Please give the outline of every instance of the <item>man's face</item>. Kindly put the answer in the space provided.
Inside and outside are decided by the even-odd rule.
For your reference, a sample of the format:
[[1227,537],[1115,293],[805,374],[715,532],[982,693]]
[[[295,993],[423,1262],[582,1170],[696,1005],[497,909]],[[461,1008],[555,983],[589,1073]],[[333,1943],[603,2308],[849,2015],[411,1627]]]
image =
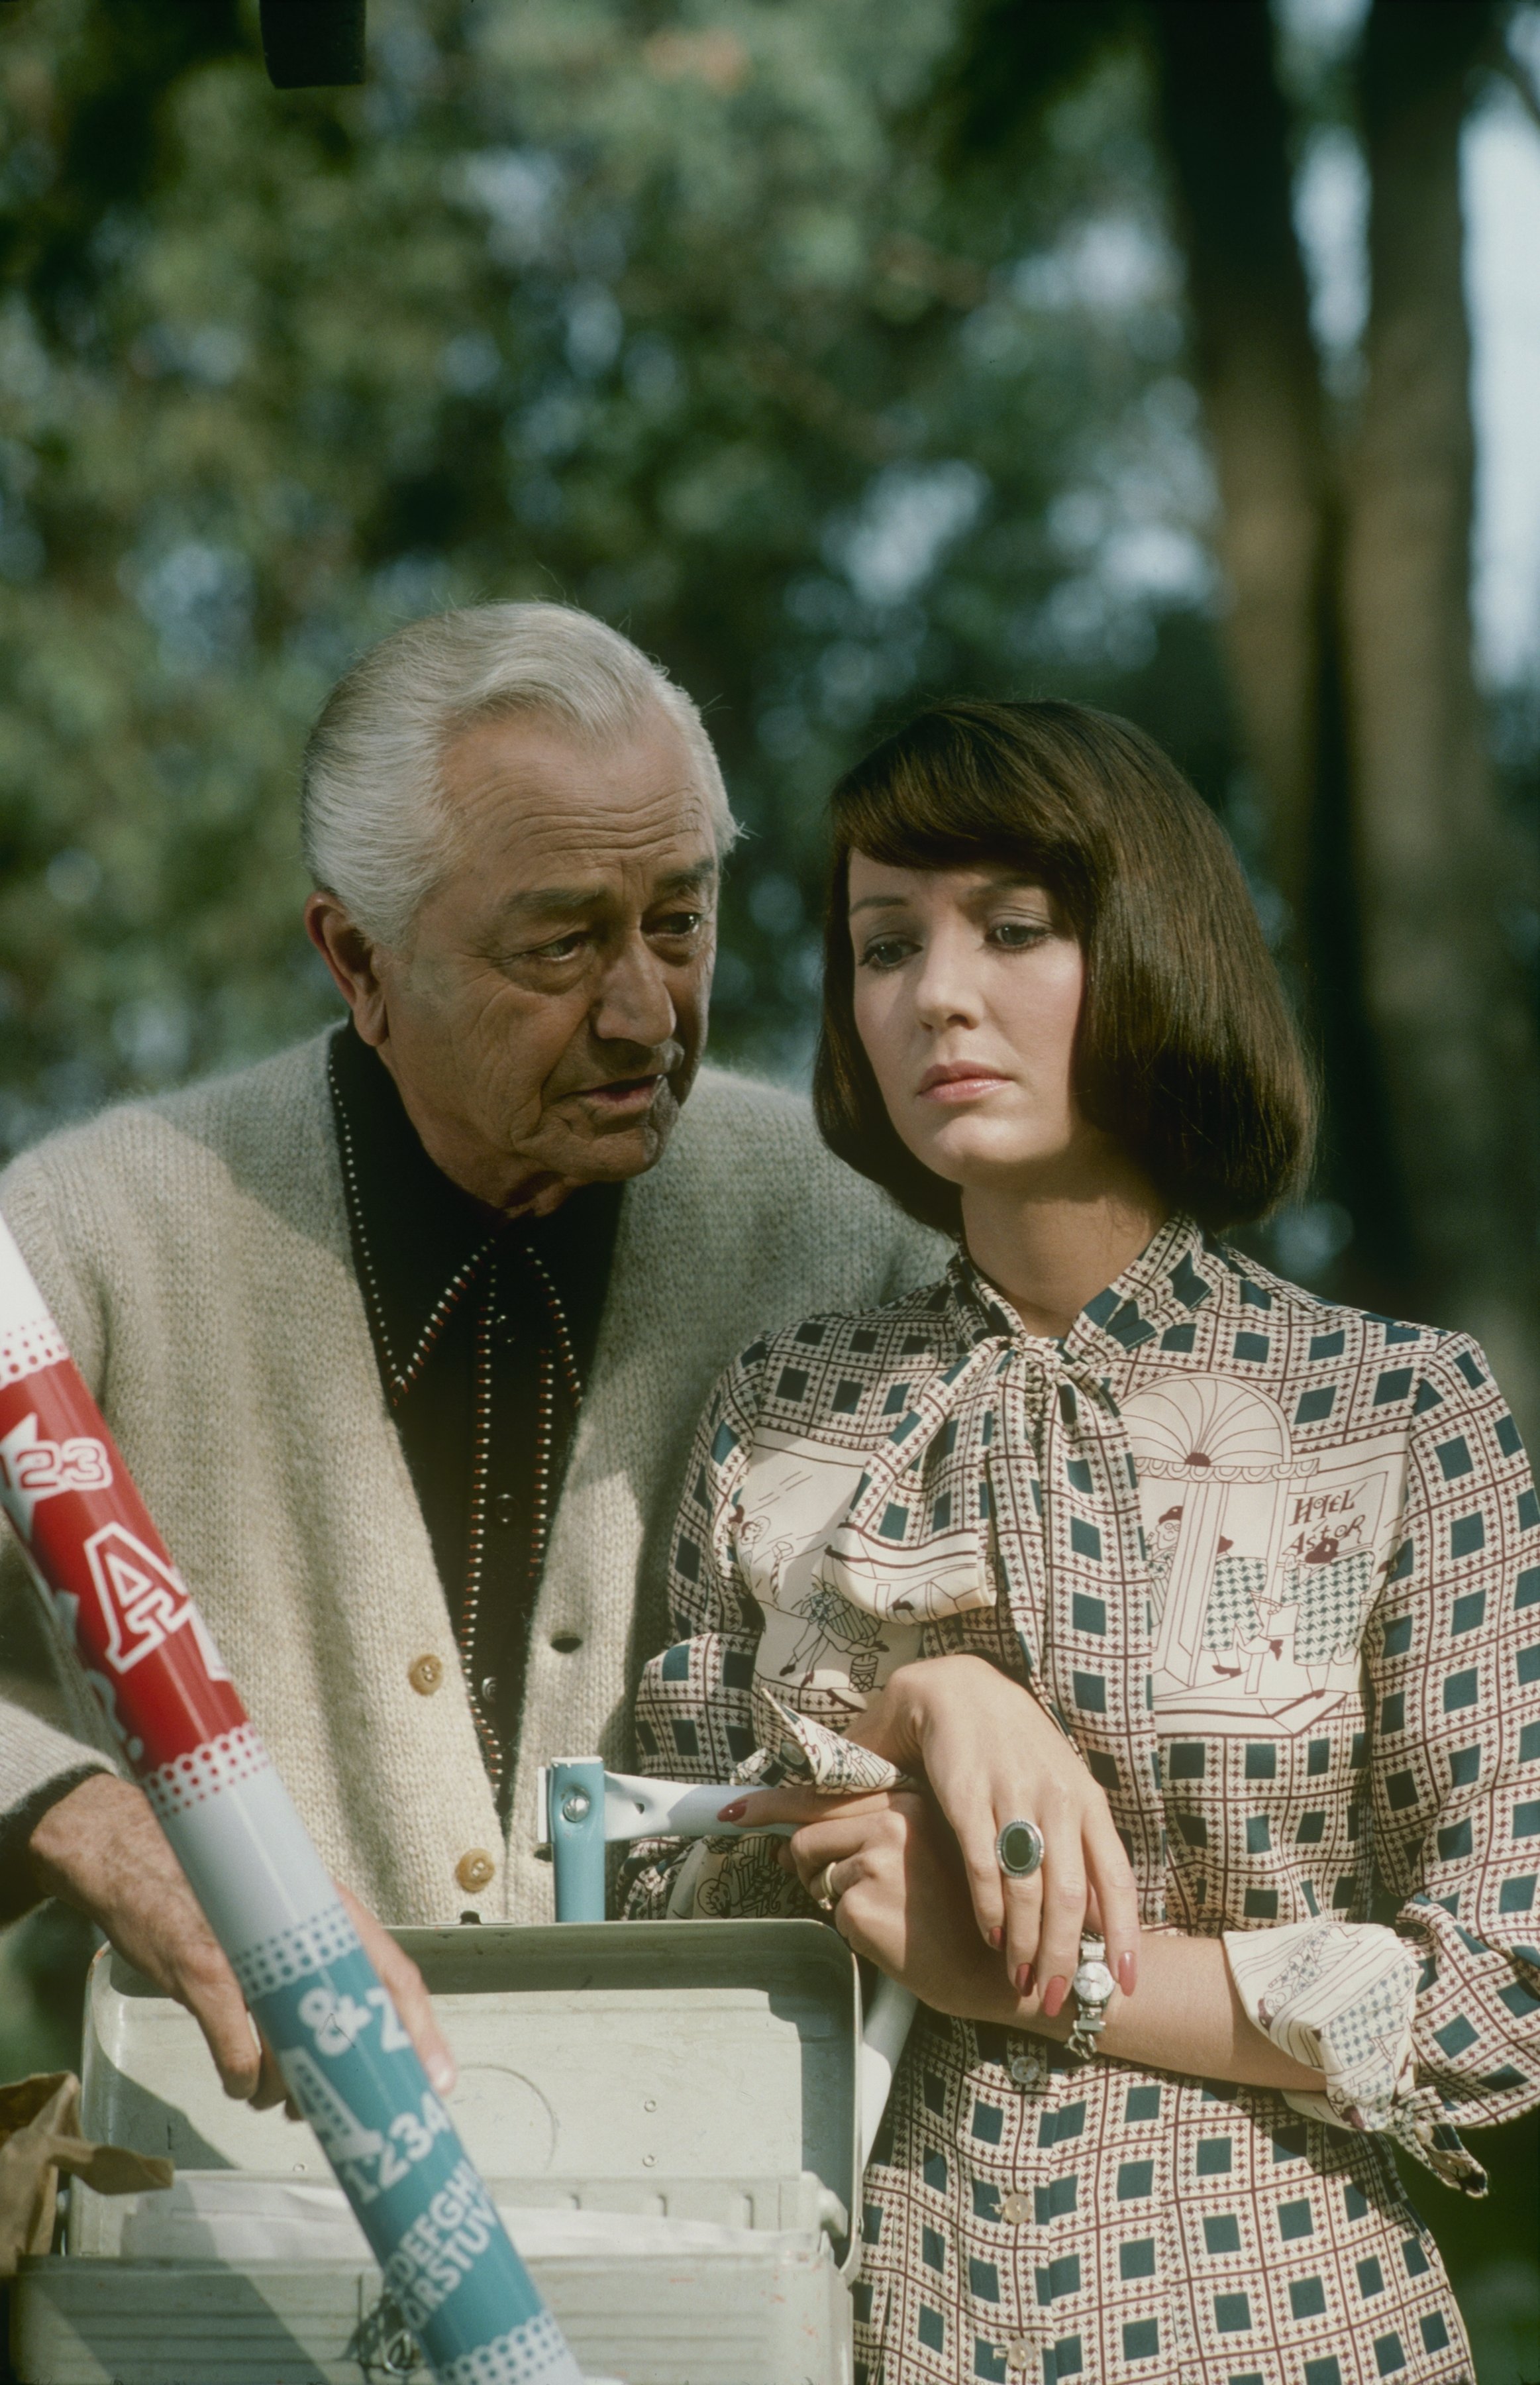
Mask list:
[[693,1079],[703,1044],[715,938],[716,859],[711,815],[686,743],[660,707],[638,734],[611,748],[589,748],[553,721],[531,713],[479,723],[449,747],[443,775],[465,856],[424,905],[402,950],[370,955],[378,997],[353,1003],[360,1030],[381,1052],[430,1157],[465,1190],[504,1212],[548,1214],[577,1184],[628,1179],[656,1163]]

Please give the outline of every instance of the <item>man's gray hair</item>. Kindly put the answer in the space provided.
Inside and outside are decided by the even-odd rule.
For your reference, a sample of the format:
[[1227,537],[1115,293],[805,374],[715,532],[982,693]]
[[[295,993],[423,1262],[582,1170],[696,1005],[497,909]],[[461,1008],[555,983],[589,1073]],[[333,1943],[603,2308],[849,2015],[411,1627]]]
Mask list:
[[630,641],[578,608],[546,602],[505,602],[461,608],[411,623],[374,645],[332,689],[307,743],[302,770],[302,833],[304,855],[316,885],[336,895],[366,934],[387,947],[402,944],[422,903],[464,851],[444,793],[441,763],[456,735],[483,720],[527,711],[545,717],[590,745],[610,746],[642,730],[659,709],[678,730],[695,765],[720,855],[737,835],[715,752],[693,700]]

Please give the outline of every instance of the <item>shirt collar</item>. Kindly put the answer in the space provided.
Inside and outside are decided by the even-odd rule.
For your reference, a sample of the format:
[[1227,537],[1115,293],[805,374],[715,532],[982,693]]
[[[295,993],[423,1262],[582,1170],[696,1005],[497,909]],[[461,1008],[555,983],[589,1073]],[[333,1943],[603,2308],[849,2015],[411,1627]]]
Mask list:
[[[1227,1260],[1191,1217],[1178,1211],[1166,1220],[1149,1242],[1111,1283],[1087,1303],[1058,1346],[1066,1359],[1103,1370],[1112,1359],[1145,1346],[1215,1297],[1227,1272]],[[1019,1317],[963,1250],[955,1255],[948,1269],[949,1312],[961,1340],[968,1346],[995,1337],[1013,1345],[1039,1338],[1025,1335]]]
[[495,1238],[501,1225],[494,1214],[456,1185],[429,1159],[387,1067],[348,1022],[331,1039],[329,1068],[342,1155],[352,1211],[373,1278],[372,1288],[392,1367],[404,1367],[447,1289]]
[[[475,1275],[483,1254],[502,1246],[534,1256],[539,1283],[558,1295],[579,1378],[586,1379],[596,1349],[625,1192],[623,1182],[580,1185],[546,1218],[506,1219],[462,1190],[428,1157],[387,1068],[349,1022],[331,1039],[330,1071],[338,1133],[360,1271],[369,1275],[366,1295],[389,1381],[406,1371],[447,1298]],[[516,1298],[515,1284],[533,1289],[527,1266],[521,1264],[505,1281],[506,1297]]]

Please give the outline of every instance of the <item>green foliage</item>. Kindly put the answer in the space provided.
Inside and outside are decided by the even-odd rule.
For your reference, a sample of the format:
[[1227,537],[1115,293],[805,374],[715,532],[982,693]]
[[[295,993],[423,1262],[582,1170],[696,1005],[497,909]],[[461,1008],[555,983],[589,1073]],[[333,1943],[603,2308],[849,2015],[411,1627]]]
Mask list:
[[254,6],[167,11],[154,0],[32,0],[0,21],[7,295],[0,311],[0,1133],[12,1146],[108,1094],[242,1059],[329,1016],[332,1001],[303,941],[292,783],[302,734],[332,676],[371,638],[423,609],[482,596],[562,594],[627,628],[707,704],[749,838],[734,868],[717,1012],[717,1049],[790,1071],[811,1036],[824,792],[872,730],[930,688],[1064,689],[1137,711],[1222,794],[1229,765],[1198,538],[1210,502],[1136,55],[1115,49],[1047,114],[1025,171],[954,188],[915,123],[957,33],[949,0],[748,0],[670,16],[620,0],[372,0],[370,85],[357,92],[274,94],[258,64]]

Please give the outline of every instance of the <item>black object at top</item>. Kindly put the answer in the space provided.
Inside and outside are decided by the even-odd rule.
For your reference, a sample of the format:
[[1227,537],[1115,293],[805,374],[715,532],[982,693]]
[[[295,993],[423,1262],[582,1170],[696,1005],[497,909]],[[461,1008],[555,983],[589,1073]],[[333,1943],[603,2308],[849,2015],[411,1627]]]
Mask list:
[[270,82],[279,90],[362,84],[365,81],[366,0],[260,0],[260,25],[264,57]]
[[348,1024],[331,1039],[330,1080],[355,1263],[381,1380],[423,1513],[493,1784],[501,1795],[511,1780],[528,1656],[528,1641],[549,1515],[553,1513],[577,1418],[566,1356],[582,1382],[590,1371],[611,1272],[623,1187],[582,1187],[547,1219],[507,1221],[461,1190],[428,1157],[387,1068]]

